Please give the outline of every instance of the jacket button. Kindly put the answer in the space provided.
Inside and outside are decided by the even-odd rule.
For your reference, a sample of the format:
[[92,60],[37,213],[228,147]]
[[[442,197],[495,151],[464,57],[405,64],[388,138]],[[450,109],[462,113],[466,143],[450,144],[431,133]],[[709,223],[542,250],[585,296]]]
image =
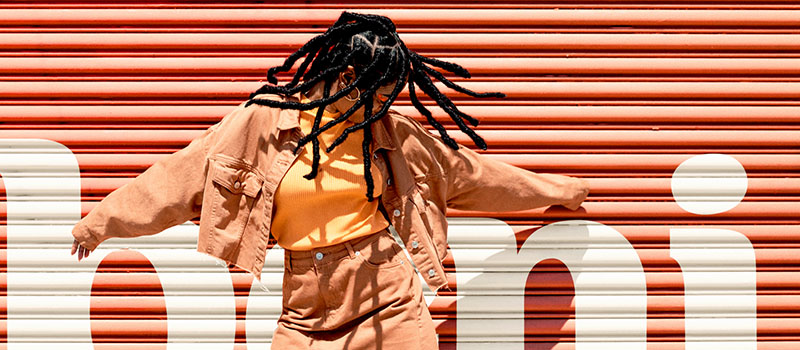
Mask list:
[[418,248],[419,244],[418,241],[414,240],[416,241],[412,241],[411,244],[412,248],[414,249]]
[[435,272],[433,269],[429,269],[428,272],[428,276],[430,277],[434,277],[436,273]]
[[237,180],[234,184],[234,188],[237,189],[239,189],[241,187],[241,183],[238,181]]
[[323,258],[323,254],[321,252],[317,252],[315,255],[316,259],[318,260],[322,260]]
[[391,179],[387,179],[387,185],[391,186],[390,185],[392,184],[392,180]]
[[400,210],[396,209],[393,211],[393,215],[396,217],[399,217],[401,214]]

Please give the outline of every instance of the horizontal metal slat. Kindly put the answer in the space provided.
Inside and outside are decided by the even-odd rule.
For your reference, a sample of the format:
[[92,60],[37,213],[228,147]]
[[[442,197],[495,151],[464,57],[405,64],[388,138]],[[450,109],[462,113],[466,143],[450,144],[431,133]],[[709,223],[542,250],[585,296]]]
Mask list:
[[[506,33],[500,34],[468,33],[428,34],[406,33],[401,38],[411,50],[463,51],[529,51],[533,52],[550,51],[564,52],[573,51],[596,52],[643,51],[716,52],[736,51],[743,52],[800,52],[800,41],[795,34],[730,34],[726,35],[710,34],[602,34],[588,33],[574,34],[532,33],[518,34]],[[0,33],[0,47],[2,51],[45,50],[91,51],[118,50],[154,52],[164,50],[174,51],[211,50],[217,51],[294,50],[312,38],[315,34],[280,33],[56,33]]]
[[[458,106],[460,110],[480,120],[482,126],[487,124],[538,125],[544,123],[556,123],[563,125],[570,123],[611,123],[632,125],[655,123],[721,124],[729,123],[761,125],[800,124],[800,106],[576,106],[486,105],[480,106],[466,105]],[[32,103],[28,105],[0,104],[0,115],[5,122],[35,122],[48,123],[71,122],[91,123],[132,122],[168,122],[172,123],[201,122],[211,123],[219,121],[222,117],[236,108],[236,104],[222,105],[195,104],[188,105],[43,105]],[[427,124],[417,110],[401,100],[392,107],[400,113],[411,116]],[[436,120],[452,123],[449,116],[438,108],[429,106]]]
[[[375,8],[368,13],[389,16],[402,32],[403,26],[501,26],[505,27],[522,26],[632,26],[655,27],[737,27],[776,28],[800,26],[800,10],[751,10],[733,9],[724,11],[699,9],[690,10],[626,9],[611,11],[600,9],[449,9],[387,9]],[[312,11],[303,8],[287,9],[232,9],[228,8],[186,9],[163,8],[159,9],[130,9],[123,11],[107,9],[6,9],[4,18],[0,19],[0,26],[81,26],[90,23],[94,26],[197,26],[210,27],[215,26],[238,27],[269,26],[309,26],[330,25],[340,16],[341,9],[319,9]]]
[[[90,295],[89,291],[77,290],[84,286],[69,282],[82,274],[93,273],[93,296],[119,296],[128,295],[132,289],[142,296],[163,296],[162,286],[152,283],[146,272],[126,273],[95,273],[91,271],[54,272],[48,271],[46,275],[52,279],[51,283],[42,280],[43,272],[14,271],[15,278],[14,291],[20,295],[45,296]],[[208,283],[209,278],[204,274],[219,276],[219,271],[208,272],[209,269],[200,269],[183,266],[163,273],[173,280],[170,292],[176,295],[199,296],[230,296],[231,285],[219,285]],[[440,291],[438,295],[453,296],[458,289],[461,295],[508,295],[508,290],[519,290],[518,277],[500,273],[483,278],[491,278],[497,282],[490,286],[468,287],[464,285],[459,289],[456,281],[474,278],[477,272],[450,272],[448,276],[449,291]],[[524,285],[525,295],[574,295],[574,283],[567,271],[535,272],[536,278],[527,279]],[[796,271],[758,271],[756,285],[759,295],[798,295],[800,287],[797,278],[800,272]],[[608,283],[608,278],[621,277],[627,278],[640,272],[624,271],[622,272],[584,272],[591,281],[585,283],[583,293],[587,295],[608,296],[638,294],[638,290],[629,290],[627,285]],[[679,270],[675,272],[644,272],[648,295],[683,295],[684,276]],[[741,290],[719,290],[712,281],[698,286],[698,293],[707,295],[747,293],[746,286]],[[267,278],[271,281],[280,281],[282,271],[264,271],[262,279]],[[249,285],[247,281],[253,278],[246,273],[231,273],[231,278]],[[182,279],[189,283],[176,285],[175,278],[183,275],[190,275]],[[0,285],[0,289],[5,290],[8,286],[4,273]],[[50,284],[53,288],[45,288]]]
[[[703,229],[736,231],[747,238],[756,249],[796,249],[800,243],[800,226],[788,224],[784,225],[767,225],[756,222],[738,225],[720,224],[705,225],[698,227],[668,224],[652,225],[641,224],[621,225],[606,225],[622,234],[635,249],[669,249],[671,230],[675,228],[694,228],[699,229],[694,241],[698,244],[707,244],[715,247],[721,245],[720,238],[711,234],[703,234]],[[159,234],[131,239],[109,239],[110,249],[124,248],[127,243],[140,248],[181,249],[194,249],[196,245],[197,225],[193,223],[177,226],[171,229],[170,234]],[[499,242],[494,238],[479,234],[467,235],[451,235],[447,238],[452,247],[465,248],[508,248],[507,243],[518,249],[527,238],[544,225],[525,225],[508,221],[503,225],[507,225],[515,232],[516,242]],[[62,230],[71,228],[75,223],[66,223],[59,225],[42,225],[35,222],[17,225],[17,230],[25,230],[26,235],[13,240],[22,246],[40,248],[57,247],[61,244],[70,243],[61,234]],[[151,264],[141,263],[141,255],[129,250],[121,250],[114,253],[113,260],[119,264],[152,270]],[[452,218],[448,220],[452,229],[468,228],[471,224],[498,225],[496,220],[476,219],[465,220]],[[588,237],[580,238],[572,237],[569,241],[575,244],[590,244],[594,242]],[[0,226],[0,242],[8,242],[8,234],[6,226]],[[669,260],[655,265],[656,268],[675,267],[675,261]],[[35,255],[29,260],[31,269],[36,268]],[[267,262],[267,268],[279,268],[278,264]],[[650,262],[645,262],[644,268],[647,269],[655,266]],[[278,254],[281,250],[277,247],[268,254]],[[166,258],[175,260],[182,258],[170,255]],[[250,282],[236,279],[233,284]],[[553,244],[563,244],[555,238]],[[155,257],[162,261],[166,256]],[[757,266],[757,268],[765,268],[770,266]],[[800,259],[792,255],[791,259]]]
[[[792,148],[800,146],[800,130],[773,130],[769,131],[733,130],[592,130],[586,131],[574,130],[480,130],[477,132],[491,145],[495,147],[511,146],[518,147],[583,147],[587,148],[608,147],[664,147],[681,148],[704,147],[761,147]],[[133,146],[172,146],[185,145],[201,134],[204,130],[18,130],[0,130],[0,138],[35,138],[52,140],[67,146],[89,145],[96,146],[120,145]],[[453,132],[452,138],[465,144],[471,143],[468,136]]]
[[[573,211],[559,207],[542,208],[515,212],[483,212],[449,209],[446,214],[451,217],[474,217],[519,218],[542,220],[593,219],[605,220],[626,219],[631,219],[641,220],[643,224],[650,220],[660,220],[671,219],[678,223],[687,224],[694,220],[698,221],[707,220],[759,222],[764,224],[798,223],[797,210],[800,202],[786,201],[773,201],[741,202],[734,208],[723,213],[711,215],[700,215],[689,213],[673,202],[647,202],[631,201],[597,202],[587,201],[582,206],[583,210]],[[24,209],[20,209],[17,215],[22,218],[35,218],[41,215],[41,208],[37,208],[35,212],[28,213]],[[81,205],[81,215],[85,215],[99,203],[84,201]],[[5,211],[6,206],[0,203],[0,212]],[[57,220],[56,212],[47,216]],[[0,219],[4,219],[5,215],[0,213]]]
[[[137,317],[146,318],[163,317],[166,311],[163,296],[118,296],[100,295],[92,297],[92,314],[100,318],[117,318],[121,319]],[[538,295],[536,296],[525,296],[524,310],[529,318],[567,318],[575,314],[575,301],[573,296],[554,296]],[[800,295],[758,295],[758,317],[769,318],[785,316],[790,312],[800,312]],[[684,296],[668,295],[653,295],[647,297],[649,317],[660,318],[683,318],[683,308]],[[452,296],[439,296],[429,306],[432,312],[440,314],[454,314],[459,298]],[[197,305],[185,305],[193,300],[192,296],[182,296],[179,300],[182,304],[174,306],[176,318],[198,315]],[[20,311],[31,316],[42,315],[53,311],[36,306],[35,297],[30,297],[30,302],[19,306]],[[498,313],[511,311],[504,307],[509,303],[505,300],[517,300],[518,296],[488,296],[484,298],[489,304],[494,300],[499,300]],[[243,319],[242,315],[246,309],[246,297],[236,297],[237,319]],[[270,311],[280,312],[280,296],[259,296],[259,298],[275,299],[276,308]],[[5,308],[7,297],[0,297],[0,313],[7,312]],[[462,306],[461,313],[470,314],[472,310],[466,309]],[[80,317],[83,312],[72,315],[62,314],[62,317],[67,316]],[[230,296],[218,296],[222,301]],[[212,316],[213,310],[204,315]],[[63,297],[66,303],[71,297]],[[480,298],[475,295],[470,298]]]
[[33,3],[17,0],[3,2],[2,8],[81,8],[112,8],[116,9],[161,8],[166,4],[173,8],[199,9],[220,8],[241,8],[294,9],[300,7],[310,9],[352,9],[356,11],[371,11],[387,8],[410,9],[434,9],[475,8],[479,9],[498,8],[516,9],[521,8],[567,9],[571,8],[606,9],[685,9],[689,8],[704,9],[792,9],[797,7],[794,0],[771,0],[767,2],[760,0],[674,0],[667,3],[657,3],[647,0],[615,0],[593,1],[580,0],[532,2],[524,0],[483,1],[479,0],[464,1],[448,0],[435,2],[387,3],[366,3],[360,0],[337,1],[323,0],[300,4],[289,1],[265,3],[254,3],[250,1],[232,1],[223,3],[212,1],[194,1],[190,3],[179,1],[162,1],[157,3],[127,0],[113,2],[95,1],[82,3],[74,0],[53,0],[42,3]]
[[[525,327],[525,335],[536,336],[536,340],[544,341],[575,342],[576,319],[567,320],[557,319],[550,320],[544,319],[527,320]],[[795,331],[800,325],[794,317],[762,319],[757,320],[758,337],[759,349],[761,341],[790,340],[796,339]],[[509,332],[515,329],[515,320],[509,319],[503,324],[494,323],[491,329],[485,327],[487,320],[473,319],[470,323],[459,320],[458,327],[469,327],[471,335],[484,337],[486,341],[501,342],[502,336],[515,336]],[[668,334],[654,334],[653,337],[664,336],[672,341],[684,342],[683,334],[685,319],[648,319],[646,329],[664,330]],[[697,331],[703,335],[698,337],[700,341],[709,341],[732,342],[731,346],[741,345],[737,340],[738,330],[725,327],[715,327],[714,323],[703,323],[703,328]],[[629,342],[638,338],[609,324],[607,328],[586,335],[587,338],[595,341],[615,343],[622,342]],[[446,323],[436,329],[439,336],[448,335],[455,335],[455,326]],[[721,318],[717,324],[724,323],[725,319]],[[638,320],[634,318],[629,321]],[[676,349],[673,347],[665,349]],[[647,348],[650,348],[649,342]]]
[[[634,173],[643,171],[652,172],[659,172],[670,176],[681,163],[691,157],[691,155],[661,154],[609,154],[587,155],[565,154],[489,154],[485,156],[523,168],[542,172],[553,171],[578,170],[607,171],[615,173],[615,177],[623,177],[627,172]],[[79,153],[75,155],[82,171],[92,171],[127,170],[142,171],[164,157],[168,154],[125,154],[119,153],[111,155],[103,154]],[[773,174],[778,171],[797,172],[800,168],[800,157],[793,154],[770,154],[764,155],[728,154],[738,160],[748,172],[761,172]],[[50,171],[57,172],[62,170],[54,166]]]
[[[95,277],[92,293],[110,293],[125,292],[125,287],[116,286],[117,282],[131,281],[121,284],[157,293],[162,288],[150,261],[142,256],[139,251],[146,252],[161,265],[159,273],[202,272],[207,273],[220,272],[218,266],[210,266],[208,262],[197,259],[190,261],[182,260],[194,253],[195,249],[187,239],[183,244],[162,244],[156,256],[153,245],[116,239],[108,244],[110,250],[123,245],[124,250],[113,250],[112,255],[104,257],[102,265],[93,269],[97,273],[107,273],[110,277]],[[512,249],[518,251],[517,244],[505,245],[495,244],[453,244],[449,249],[462,252],[456,262],[451,254],[442,261],[448,266],[457,266],[454,278],[462,277],[468,279],[476,273],[488,273],[527,272],[533,267],[530,262],[502,252]],[[624,278],[628,274],[642,272],[631,267],[628,260],[617,260],[613,257],[632,248],[626,244],[566,241],[537,242],[537,247],[528,246],[522,250],[533,251],[578,250],[591,248],[596,254],[605,254],[609,256],[601,263],[586,265],[576,263],[571,266],[572,273],[586,273],[585,278],[608,276]],[[63,272],[64,258],[41,259],[37,262],[36,255],[47,254],[56,250],[67,251],[71,245],[66,244],[45,246],[41,244],[20,242],[14,250],[14,274],[35,274],[39,272]],[[757,265],[754,271],[758,273],[800,272],[800,260],[797,253],[800,249],[764,246],[752,249]],[[645,273],[650,275],[682,273],[681,268],[670,255],[671,245],[665,243],[661,246],[637,247],[636,252]],[[694,266],[692,271],[707,273],[752,271],[752,261],[732,261],[728,259],[713,260],[709,258],[701,266]],[[704,245],[694,249],[712,256],[717,252],[749,251],[740,245],[696,240]],[[562,263],[552,258],[538,263],[535,269],[538,273],[554,274],[566,271]],[[283,272],[281,265],[264,267],[270,278]],[[629,288],[624,284],[618,287],[594,286],[597,290]],[[180,250],[182,256],[170,258],[165,255]],[[697,230],[697,235],[702,236],[703,227],[688,227]],[[240,283],[250,275],[242,272]],[[7,259],[9,255],[4,249],[0,256]],[[682,284],[678,283],[669,288],[680,289]],[[677,244],[671,248],[688,248],[683,245]],[[540,284],[538,289],[547,289],[546,284]],[[127,276],[128,272],[137,272],[136,276]],[[279,283],[280,279],[271,279],[270,283]],[[714,288],[711,283],[707,288],[706,293]],[[158,242],[158,238],[150,238],[151,242]],[[498,280],[506,277],[495,275]],[[665,232],[671,230],[664,225]],[[677,227],[687,229],[686,225]],[[565,283],[572,283],[570,278]],[[497,286],[499,292],[502,286]],[[495,287],[480,287],[491,289]],[[272,291],[279,294],[279,290]]]
[[[672,195],[671,188],[671,179],[667,178],[588,178],[591,195],[611,194],[616,195],[636,195],[640,196],[657,194],[658,195]],[[770,195],[775,196],[796,195],[800,194],[800,178],[748,178],[747,195]],[[132,181],[132,178],[81,178],[81,191],[85,194],[105,195],[114,190]],[[56,194],[57,189],[49,191],[44,185],[36,194],[41,195]],[[0,180],[0,199],[7,195],[4,183]]]
[[[607,75],[617,76],[624,75],[650,76],[695,75],[705,76],[724,75],[754,76],[759,75],[800,75],[800,58],[683,58],[678,60],[671,58],[551,57],[448,57],[447,60],[463,65],[474,75],[543,75],[547,76],[556,74]],[[43,74],[55,74],[59,77],[87,74],[99,74],[174,75],[189,76],[203,74],[242,74],[264,76],[267,68],[283,64],[285,57],[264,56],[266,57],[50,57],[0,57],[0,73],[11,75],[8,79],[25,74],[35,75],[44,80]]]
[[[463,87],[480,92],[502,92],[510,99],[578,99],[619,100],[630,99],[681,100],[704,99],[763,99],[794,100],[800,93],[800,82],[651,82],[631,81],[609,82],[572,82],[568,81],[546,82],[493,82],[465,81],[460,83]],[[55,81],[48,82],[10,81],[0,81],[0,99],[155,99],[166,100],[202,98],[207,99],[237,99],[246,100],[248,95],[264,84],[254,81],[221,82],[217,81]],[[458,99],[466,99],[466,95],[451,91],[440,83],[436,83],[439,89]],[[407,97],[409,93],[405,89],[399,96]],[[495,101],[499,99],[485,99],[485,101]]]
[[625,219],[635,219],[645,221],[657,219],[672,219],[678,222],[709,219],[718,220],[742,220],[752,222],[763,220],[762,224],[769,224],[775,221],[798,223],[796,212],[800,203],[787,201],[741,202],[734,208],[723,213],[703,216],[689,213],[674,202],[638,202],[634,201],[596,202],[589,201],[582,204],[583,210],[571,211],[565,208],[557,207],[544,208],[514,212],[478,212],[449,209],[447,215],[453,217],[486,217],[509,218],[534,218],[540,220],[590,219],[594,218],[602,220]]
[[[92,299],[91,314],[94,319],[111,319],[120,320],[137,318],[146,319],[166,319],[165,302],[163,296],[120,296],[94,295]],[[559,319],[575,317],[575,303],[573,296],[542,296],[525,296],[524,308],[527,319],[555,318]],[[198,298],[207,303],[219,298],[219,304],[223,304],[229,296],[202,297],[182,296],[170,306],[170,316],[176,319],[204,317],[215,319],[223,319],[228,317],[227,305],[218,308],[212,303],[208,309],[198,310],[193,301]],[[791,316],[791,312],[798,312],[797,301],[800,296],[792,295],[758,295],[759,318],[779,318]],[[683,296],[665,295],[647,296],[649,317],[659,319],[683,318]],[[482,316],[489,318],[497,318],[517,311],[519,296],[470,296],[474,303],[476,299],[483,299],[488,303],[494,303],[498,309],[488,315],[485,310],[474,310],[461,306],[459,313],[466,319]],[[64,304],[78,302],[80,297],[22,297],[16,296],[17,300],[27,301],[17,309],[18,318],[46,318],[52,310],[38,305],[42,298],[62,300]],[[432,312],[443,314],[455,314],[459,297],[443,296],[435,299],[429,307]],[[588,318],[608,317],[613,318],[632,313],[626,310],[610,310],[598,305],[582,309],[582,315]],[[261,302],[262,308],[269,307],[268,311],[276,316],[280,311],[280,295],[258,297],[262,300],[269,299],[269,303]],[[243,320],[246,309],[246,297],[236,297],[237,320]],[[56,317],[70,320],[85,315],[85,310],[67,310]],[[653,329],[657,333],[668,332],[668,329]],[[0,307],[0,312],[6,312],[6,307]],[[0,297],[0,302],[6,301],[7,297]],[[778,313],[771,313],[779,310],[784,312]],[[130,293],[136,293],[135,288]],[[264,317],[258,319],[271,319]]]

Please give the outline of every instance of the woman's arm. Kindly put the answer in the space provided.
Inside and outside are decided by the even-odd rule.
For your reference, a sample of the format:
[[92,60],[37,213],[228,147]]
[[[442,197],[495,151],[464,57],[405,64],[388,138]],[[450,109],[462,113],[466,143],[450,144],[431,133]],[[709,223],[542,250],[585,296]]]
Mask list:
[[588,184],[585,180],[569,176],[531,172],[481,155],[461,145],[458,151],[446,147],[441,147],[443,156],[442,160],[448,184],[448,207],[456,209],[486,211],[517,211],[553,205],[562,205],[572,210],[576,210],[589,194]]
[[102,242],[113,237],[133,237],[158,233],[167,228],[184,222],[200,214],[203,192],[207,169],[206,153],[210,142],[218,123],[208,129],[186,147],[157,162],[129,183],[115,190],[106,197],[80,221],[73,227],[72,234],[82,250],[74,243],[72,251],[76,251],[85,256]]

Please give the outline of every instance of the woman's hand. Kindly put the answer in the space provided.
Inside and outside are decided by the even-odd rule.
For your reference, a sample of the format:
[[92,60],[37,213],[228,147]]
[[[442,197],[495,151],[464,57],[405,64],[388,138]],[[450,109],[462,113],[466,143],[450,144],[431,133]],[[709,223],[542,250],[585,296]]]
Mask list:
[[589,192],[589,185],[587,181],[580,178],[574,178],[575,181],[571,182],[567,189],[572,195],[571,199],[568,202],[561,204],[565,207],[571,210],[576,210],[580,207],[583,202],[587,197]]
[[72,246],[71,255],[74,255],[77,250],[78,256],[78,261],[79,261],[86,256],[87,258],[91,251],[84,247],[80,245],[78,241],[75,239]]

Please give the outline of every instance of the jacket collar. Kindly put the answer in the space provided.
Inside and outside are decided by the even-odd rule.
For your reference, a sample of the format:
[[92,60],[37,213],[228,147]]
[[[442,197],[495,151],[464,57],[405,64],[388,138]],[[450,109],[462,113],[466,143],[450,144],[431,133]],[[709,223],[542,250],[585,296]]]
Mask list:
[[[370,125],[373,137],[372,145],[375,152],[379,149],[396,150],[396,146],[388,129],[392,127],[389,114],[394,113],[391,109],[386,115]],[[280,130],[288,130],[300,127],[299,121],[300,115],[300,111],[291,109],[282,109],[279,115],[279,119],[277,127]],[[293,95],[283,99],[287,101],[299,102],[299,95]]]

